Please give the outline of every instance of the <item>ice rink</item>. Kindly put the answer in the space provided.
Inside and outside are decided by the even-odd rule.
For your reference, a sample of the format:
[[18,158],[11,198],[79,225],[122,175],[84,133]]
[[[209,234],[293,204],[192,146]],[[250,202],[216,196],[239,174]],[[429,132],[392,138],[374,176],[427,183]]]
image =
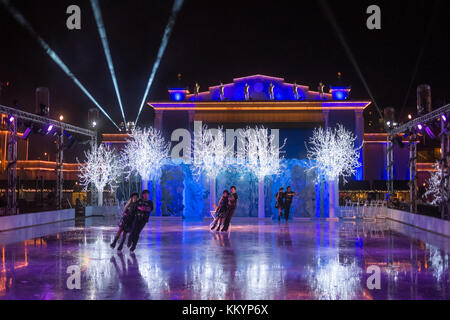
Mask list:
[[[450,280],[449,261],[450,239],[415,229],[392,221],[372,222],[333,222],[309,220],[297,220],[287,223],[278,221],[237,218],[233,220],[230,234],[211,232],[208,226],[210,221],[188,222],[174,218],[152,218],[143,232],[135,254],[131,254],[126,247],[121,254],[109,247],[117,228],[117,218],[105,218],[97,217],[0,233],[0,299],[150,299],[154,300],[189,299],[283,299],[450,299]],[[69,290],[67,282],[71,265],[80,270],[80,289]],[[369,287],[366,281],[380,267],[380,289]]]

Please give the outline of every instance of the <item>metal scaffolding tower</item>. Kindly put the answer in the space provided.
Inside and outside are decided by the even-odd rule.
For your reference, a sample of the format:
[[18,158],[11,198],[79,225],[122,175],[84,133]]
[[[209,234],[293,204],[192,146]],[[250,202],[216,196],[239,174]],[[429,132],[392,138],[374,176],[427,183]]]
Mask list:
[[64,129],[62,125],[61,127],[61,131],[56,144],[57,145],[56,162],[56,197],[57,207],[58,209],[62,209],[63,196],[63,191],[64,179],[63,172],[64,150]]
[[16,109],[0,105],[0,113],[8,115],[9,125],[7,154],[8,164],[8,168],[7,207],[10,214],[17,214],[17,128],[19,121],[40,125],[53,126],[53,130],[59,131],[60,134],[57,142],[56,173],[57,178],[56,185],[57,205],[60,210],[62,208],[63,190],[64,177],[63,176],[64,144],[64,133],[77,134],[90,137],[92,144],[97,144],[97,132],[90,130],[81,128],[55,120]]
[[17,214],[17,149],[17,118],[13,116],[10,116],[8,129],[7,148],[7,160],[8,162],[7,167],[8,185],[6,189],[7,204],[7,208],[8,214]]
[[[447,132],[446,125],[445,121],[441,118],[441,130],[440,134],[441,144],[441,178],[442,176],[441,183],[441,189],[440,191],[442,195],[446,195],[447,196],[442,198],[446,199],[450,199],[450,178],[449,180],[450,174],[450,166],[449,168],[450,160],[450,142],[449,133]],[[450,209],[447,201],[441,203],[441,218],[444,219],[450,220]]]
[[[96,189],[93,184],[91,184],[89,190],[90,188],[91,197],[90,201],[92,206],[97,206],[98,204],[98,194]],[[92,137],[91,142],[91,149],[96,146],[98,146],[97,135],[97,131],[94,131],[95,135]]]
[[417,213],[417,147],[416,134],[409,136],[409,169],[410,179],[409,183],[410,195],[410,212]]
[[394,184],[393,186],[394,178],[394,157],[393,136],[388,134],[387,139],[386,159],[387,173],[387,178],[386,176],[387,184],[387,189],[389,196],[389,201],[392,201],[394,194]]
[[[410,208],[411,212],[417,212],[417,130],[419,125],[425,126],[427,123],[431,123],[440,118],[441,123],[441,131],[440,135],[441,145],[441,157],[440,162],[442,173],[441,188],[441,193],[444,199],[450,199],[450,150],[449,123],[442,118],[442,115],[448,115],[450,112],[450,103],[425,115],[415,119],[407,123],[393,129],[388,134],[389,137],[406,133],[409,133],[409,146],[410,190]],[[449,220],[450,218],[450,204],[448,200],[441,203],[441,218]]]

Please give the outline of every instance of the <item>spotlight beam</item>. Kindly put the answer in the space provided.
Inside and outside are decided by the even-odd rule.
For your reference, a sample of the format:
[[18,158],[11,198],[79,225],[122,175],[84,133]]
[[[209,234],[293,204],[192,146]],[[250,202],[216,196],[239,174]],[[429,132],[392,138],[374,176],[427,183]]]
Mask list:
[[172,30],[175,24],[177,16],[182,7],[184,0],[175,0],[172,9],[171,15],[168,23],[165,29],[161,45],[158,52],[157,58],[154,64],[143,98],[140,107],[135,123],[136,125],[138,121],[151,87],[155,76],[165,51],[172,32]]
[[342,31],[337,22],[326,0],[319,0],[319,2],[340,41],[346,53],[348,58],[352,64],[359,77],[377,110],[378,113],[381,118],[384,119],[384,117],[365,79],[353,54],[351,50],[346,41]]
[[36,32],[25,18],[20,12],[10,5],[10,0],[0,0],[0,3],[2,3],[15,20],[30,33],[32,37],[34,37],[49,56],[74,82],[84,93],[102,112],[113,124],[118,130],[120,130],[119,126],[115,123],[109,115],[100,105],[83,85],[75,76],[68,67],[41,37]]
[[90,0],[91,4],[94,14],[99,34],[104,50],[111,76],[117,97],[122,116],[125,124],[126,124],[126,121],[120,93],[116,76],[113,62],[107,37],[106,30],[104,24],[100,7],[98,0]]

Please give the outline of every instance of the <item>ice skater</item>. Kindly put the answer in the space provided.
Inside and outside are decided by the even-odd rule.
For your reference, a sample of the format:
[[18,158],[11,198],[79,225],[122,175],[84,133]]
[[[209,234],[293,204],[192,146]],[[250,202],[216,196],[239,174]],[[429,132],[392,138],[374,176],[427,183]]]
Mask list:
[[119,224],[119,228],[112,243],[110,245],[113,250],[116,246],[117,242],[122,234],[122,240],[118,248],[118,251],[121,251],[125,242],[127,234],[131,231],[135,215],[136,208],[135,204],[139,197],[139,193],[133,193],[124,208],[121,219]]
[[236,187],[232,185],[230,189],[231,193],[228,198],[227,211],[226,217],[225,218],[224,225],[221,231],[223,232],[227,232],[228,231],[231,220],[236,210],[238,198],[238,196],[236,192]]
[[137,201],[135,205],[136,205],[136,212],[131,233],[128,239],[127,245],[132,253],[135,250],[140,237],[141,232],[149,220],[150,215],[153,210],[153,202],[149,198],[149,194],[150,194],[149,190],[144,190],[142,193],[142,198]]
[[288,221],[289,219],[290,209],[292,204],[293,198],[296,194],[295,192],[291,191],[291,187],[289,185],[284,196],[285,200],[284,207],[285,220]]
[[285,197],[284,188],[280,188],[276,195],[276,201],[275,208],[278,208],[279,213],[278,220],[281,220],[282,212],[285,206],[284,199],[285,201]]
[[226,217],[228,204],[229,191],[225,189],[222,196],[219,201],[219,207],[215,206],[216,208],[216,215],[212,224],[211,225],[211,230],[213,230],[217,227],[216,231],[220,231],[220,229],[224,222]]

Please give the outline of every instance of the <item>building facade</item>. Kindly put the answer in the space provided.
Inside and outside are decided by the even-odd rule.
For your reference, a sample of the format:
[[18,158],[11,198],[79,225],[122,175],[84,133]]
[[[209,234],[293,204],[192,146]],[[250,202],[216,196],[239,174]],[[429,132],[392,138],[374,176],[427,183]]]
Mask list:
[[[226,132],[227,145],[234,146],[235,150],[239,147],[239,130],[249,127],[263,126],[278,138],[280,145],[285,144],[283,155],[286,160],[285,174],[280,177],[266,181],[266,216],[274,215],[274,195],[279,187],[290,185],[300,194],[294,201],[294,211],[297,216],[327,216],[327,211],[317,211],[318,203],[327,201],[324,197],[324,186],[318,191],[312,174],[307,170],[305,163],[307,151],[306,145],[315,127],[333,127],[340,123],[357,136],[356,145],[364,145],[360,153],[360,160],[364,165],[366,156],[382,168],[384,164],[383,153],[368,154],[364,142],[369,137],[365,135],[364,124],[364,111],[372,103],[368,100],[358,101],[350,98],[351,89],[348,85],[331,86],[329,91],[325,93],[323,85],[319,85],[316,91],[307,86],[287,82],[282,78],[260,75],[256,75],[235,79],[230,83],[213,86],[204,91],[199,90],[197,83],[192,93],[186,88],[170,88],[168,101],[149,101],[147,105],[155,111],[154,127],[162,131],[167,140],[171,142],[171,158],[188,160],[192,157],[191,148],[183,148],[179,145],[191,145],[196,127],[206,125],[210,128],[222,127]],[[216,192],[218,196],[231,185],[237,185],[241,193],[241,215],[256,216],[255,205],[258,197],[254,194],[255,186],[251,177],[228,173],[219,177]],[[363,165],[352,180],[379,179],[370,168]],[[103,142],[119,146],[125,142],[127,135],[117,134],[104,134]],[[206,181],[202,181],[204,194],[203,212],[207,214],[207,193]],[[170,183],[165,183],[166,175],[163,173],[162,188],[171,189]],[[166,192],[173,196],[174,190]],[[183,189],[182,185],[178,191]]]

